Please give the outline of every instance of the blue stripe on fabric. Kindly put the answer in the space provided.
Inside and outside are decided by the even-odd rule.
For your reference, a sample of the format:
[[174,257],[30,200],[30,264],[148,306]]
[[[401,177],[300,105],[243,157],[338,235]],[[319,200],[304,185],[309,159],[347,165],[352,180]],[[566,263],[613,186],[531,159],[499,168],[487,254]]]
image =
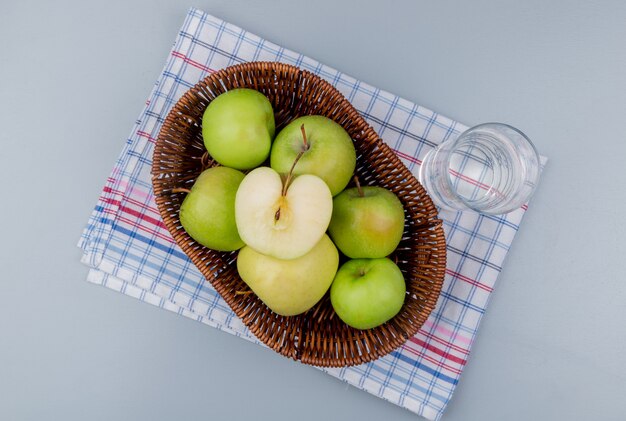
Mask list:
[[134,231],[125,228],[115,224],[113,230],[121,233],[130,237],[131,238],[136,239],[148,245],[156,248],[169,254],[184,260],[189,260],[188,256],[183,253],[176,248],[179,246],[166,246],[152,239],[146,237]]
[[[124,259],[128,259],[144,265],[172,278],[177,280],[181,279],[182,283],[194,287],[199,283],[181,276],[181,274],[170,270],[152,262],[148,261],[141,257],[127,250],[122,249],[111,243],[107,248],[116,253],[124,256]],[[175,287],[174,283],[168,281],[162,277],[156,283],[162,283],[170,287]],[[214,289],[207,289],[206,293],[211,295],[211,299],[213,299],[217,293]],[[210,302],[202,297],[198,297],[198,300],[205,302]],[[211,307],[216,307],[216,304]]]
[[107,218],[105,217],[101,217],[100,219],[99,217],[99,222],[103,224],[112,225],[113,225],[115,221]]
[[[478,232],[474,232],[462,226],[458,225],[454,228],[463,233],[468,235],[472,235],[481,240],[492,243],[505,250],[510,250],[510,245],[504,243],[496,240],[488,236],[481,234]],[[444,226],[448,227],[452,227],[452,223],[444,220],[443,222]]]
[[418,362],[418,361],[414,360],[399,352],[393,350],[392,354],[397,354],[397,358],[403,361],[413,365],[417,368],[426,372],[430,374],[435,377],[454,385],[458,384],[458,379],[455,379],[444,374],[432,368]]
[[[376,364],[370,363],[372,370],[384,375],[387,376],[390,371],[392,373],[391,378],[396,381],[407,384],[407,379],[395,373],[394,370],[388,370],[377,366]],[[413,383],[411,388],[427,394],[428,390],[424,387]],[[439,394],[435,393],[431,393],[431,396],[434,397],[442,402],[447,402],[447,398]],[[389,384],[383,386],[399,391],[397,392],[402,392],[403,389],[400,389]],[[413,366],[415,366],[414,362],[409,363]]]

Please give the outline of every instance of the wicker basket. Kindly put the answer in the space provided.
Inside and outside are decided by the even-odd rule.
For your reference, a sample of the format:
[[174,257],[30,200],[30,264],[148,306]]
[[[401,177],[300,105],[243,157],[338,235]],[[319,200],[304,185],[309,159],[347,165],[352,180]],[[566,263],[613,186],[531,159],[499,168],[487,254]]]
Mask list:
[[[310,72],[283,63],[253,62],[226,68],[209,76],[185,93],[168,115],[159,134],[153,156],[152,180],[158,208],[167,228],[179,245],[255,336],[276,352],[307,364],[329,367],[349,366],[369,362],[393,351],[417,332],[432,311],[439,296],[444,276],[446,257],[444,233],[436,209],[424,189],[390,149],[343,96],[327,82]],[[343,323],[334,313],[327,294],[314,308],[299,316],[286,317],[275,314],[253,293],[241,293],[249,290],[236,271],[237,252],[219,252],[203,247],[191,239],[179,223],[179,209],[185,194],[171,192],[176,188],[189,188],[202,170],[215,164],[208,155],[202,141],[200,124],[203,113],[210,101],[223,92],[240,87],[254,88],[266,95],[274,107],[277,131],[294,118],[304,115],[319,114],[329,117],[344,127],[353,139],[357,153],[356,174],[364,185],[377,185],[391,190],[399,197],[405,208],[405,229],[403,239],[392,256],[404,274],[407,285],[405,302],[399,314],[382,326],[364,331],[351,328]]]

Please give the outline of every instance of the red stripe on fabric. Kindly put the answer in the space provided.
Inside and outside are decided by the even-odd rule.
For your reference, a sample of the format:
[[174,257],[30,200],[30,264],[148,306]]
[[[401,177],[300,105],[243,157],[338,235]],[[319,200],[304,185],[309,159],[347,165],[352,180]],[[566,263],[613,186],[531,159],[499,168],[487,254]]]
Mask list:
[[153,218],[148,217],[134,210],[124,206],[120,206],[120,212],[119,213],[109,209],[105,209],[104,212],[115,216],[116,220],[122,221],[133,227],[154,235],[171,243],[175,243],[175,240],[170,236],[165,234],[160,230],[152,229],[143,224],[137,224],[136,220],[129,219],[123,216],[124,213],[134,216],[139,219],[153,224],[159,228],[163,228],[167,234],[168,232],[162,222],[157,224],[158,221]]
[[189,58],[183,54],[179,52],[175,51],[172,51],[172,56],[182,59],[185,62],[195,67],[208,72],[214,73],[216,71],[204,65]]
[[[491,186],[486,185],[457,172],[453,170],[450,170],[451,174],[473,185],[477,186],[482,189],[489,190]],[[412,156],[395,149],[393,150],[398,156],[416,164],[421,165],[422,161]]]
[[450,173],[464,181],[465,181],[480,188],[484,190],[488,190],[492,187],[479,182],[478,181],[468,177],[456,171],[449,169]]
[[117,221],[121,221],[133,227],[154,235],[170,243],[175,243],[175,240],[171,237],[163,234],[159,231],[151,229],[144,225],[136,224],[133,220],[126,218],[121,214],[109,209],[105,209],[103,213],[114,215],[116,220]]
[[118,200],[113,199],[109,198],[102,198],[103,202],[117,206],[120,206],[121,204],[122,203]]
[[457,363],[463,366],[466,364],[466,360],[457,356],[453,355],[438,348],[415,337],[409,338],[410,342],[414,343],[449,360]]
[[151,217],[144,214],[140,212],[125,206],[121,205],[120,208],[121,211],[127,214],[133,215],[143,221],[148,222],[160,228],[167,230],[167,229],[162,221]]
[[146,226],[141,224],[137,225],[134,221],[125,217],[118,213],[116,220],[117,219],[131,226],[153,235],[172,244],[176,243],[174,239],[171,237],[162,233],[160,230],[155,230],[151,229]]
[[[129,197],[125,197],[126,201],[134,205],[140,207],[144,211],[149,211],[160,217],[159,211],[155,208],[136,200]],[[121,201],[110,198],[103,197],[101,199],[103,202],[117,206],[121,206]],[[138,212],[137,210],[133,212]]]
[[430,340],[434,341],[439,343],[445,347],[448,347],[453,350],[466,355],[469,355],[469,350],[461,347],[451,342],[445,340],[437,336],[433,335],[422,329],[420,329],[418,334],[422,335]]
[[447,273],[456,278],[482,289],[486,291],[491,292],[493,291],[493,288],[481,283],[480,282],[463,275],[459,273],[446,268],[446,273]]
[[521,208],[525,211],[528,210],[528,205],[524,204]]
[[457,374],[461,374],[462,370],[458,368],[452,367],[442,361],[437,361],[434,357],[429,356],[424,353],[403,344],[402,348],[423,359],[428,361],[437,366],[438,369],[444,369],[450,372]]
[[103,188],[103,192],[116,194],[121,195],[122,195],[124,194],[125,193],[119,190],[114,189],[108,186],[106,186]]
[[422,161],[412,156],[395,149],[392,149],[396,154],[402,158],[404,158],[409,161],[413,163],[420,165],[422,164]]
[[148,133],[141,131],[137,131],[137,134],[142,137],[146,138],[152,143],[156,143],[156,139],[155,139],[148,134]]
[[142,202],[136,200],[130,197],[126,197],[126,201],[131,203],[137,206],[142,208],[144,210],[149,211],[159,216],[160,218],[160,213],[157,208],[153,207]]

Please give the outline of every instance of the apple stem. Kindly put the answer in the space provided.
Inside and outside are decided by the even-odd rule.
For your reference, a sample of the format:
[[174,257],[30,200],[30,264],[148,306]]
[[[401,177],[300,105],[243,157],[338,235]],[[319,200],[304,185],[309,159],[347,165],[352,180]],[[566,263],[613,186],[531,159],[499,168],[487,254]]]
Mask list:
[[[294,161],[288,173],[281,193],[283,197],[286,196],[287,191],[293,177],[293,172],[297,163],[303,155],[310,147],[310,145],[307,140],[304,124],[301,124],[301,132],[302,132],[304,148],[299,152]],[[275,214],[275,220],[278,221],[280,217],[280,207]]]
[[354,176],[353,178],[355,182],[359,196],[362,197],[364,197],[364,193],[362,189],[359,181],[357,176]]
[[305,150],[303,150],[299,152],[294,161],[286,178],[282,191],[282,196],[286,196],[287,190],[290,183],[293,177],[293,172],[296,165],[305,152]]
[[172,191],[172,193],[187,193],[187,194],[191,192],[189,189],[185,188],[174,188],[170,191]]
[[302,123],[301,128],[302,136],[303,138],[304,150],[308,150],[310,147],[310,146],[307,139],[304,123],[303,125]]

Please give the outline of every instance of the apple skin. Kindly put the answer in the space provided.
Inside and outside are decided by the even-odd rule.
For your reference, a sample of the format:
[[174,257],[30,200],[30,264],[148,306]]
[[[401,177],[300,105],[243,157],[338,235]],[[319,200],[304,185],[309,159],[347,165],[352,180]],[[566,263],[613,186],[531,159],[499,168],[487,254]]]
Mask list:
[[402,237],[404,229],[404,212],[403,205],[394,193],[381,187],[373,186],[366,186],[362,188],[363,198],[359,193],[357,188],[347,189],[333,199],[333,213],[329,228],[329,234],[341,252],[351,258],[378,258],[388,256],[396,249]]
[[235,218],[235,199],[237,190],[244,177],[243,173],[235,169],[224,167],[214,167],[206,170],[201,173],[185,198],[180,209],[180,222],[187,233],[199,243],[209,248],[220,251],[233,251],[243,247],[244,243],[238,233]]
[[350,326],[361,330],[373,328],[383,324],[395,316],[401,310],[406,294],[406,285],[402,273],[395,263],[386,257],[377,259],[356,259],[347,261],[339,269],[331,286],[330,295],[332,305],[339,318]]
[[[279,132],[273,144],[270,159],[270,166],[281,174],[287,173],[299,152],[305,150],[294,171],[294,175],[307,174],[317,175],[327,183],[333,196],[341,192],[349,182],[353,175],[356,164],[356,153],[352,140],[347,132],[337,123],[323,116],[317,115],[313,116],[306,116],[295,119]],[[308,145],[308,150],[304,146],[301,127],[304,124]]]
[[258,166],[266,160],[270,153],[271,143],[275,133],[275,124],[273,110],[269,99],[256,90],[243,88],[228,91],[220,95],[210,102],[203,115],[202,122],[202,135],[206,149],[215,160],[222,165],[242,170],[251,169]]
[[239,234],[245,243],[260,253],[280,259],[295,259],[309,252],[319,241],[326,231],[332,215],[332,198],[329,188],[321,178],[313,175],[302,175],[295,178],[289,185],[285,196],[282,195],[283,183],[280,174],[268,167],[259,167],[247,174],[237,191],[235,202],[235,217]]
[[339,257],[338,251],[328,236],[324,234],[320,241],[306,255],[290,260],[283,260],[262,254],[247,246],[240,250],[237,260],[237,268],[241,277],[259,298],[275,313],[285,316],[291,316],[303,313],[313,307],[324,295],[332,283],[338,267]]

